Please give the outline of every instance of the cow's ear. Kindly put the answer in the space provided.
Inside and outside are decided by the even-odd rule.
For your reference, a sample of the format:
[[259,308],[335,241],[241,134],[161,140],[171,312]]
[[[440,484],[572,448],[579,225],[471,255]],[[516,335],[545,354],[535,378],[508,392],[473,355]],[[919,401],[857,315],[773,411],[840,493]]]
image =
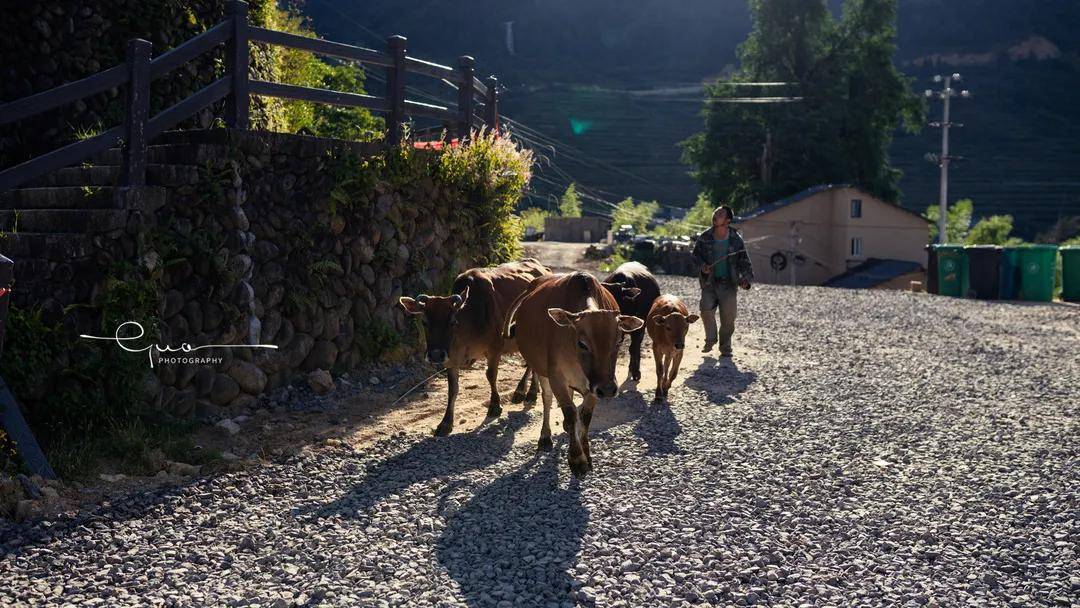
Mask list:
[[560,308],[549,308],[547,312],[551,319],[558,325],[564,327],[568,327],[572,326],[576,316],[575,314]]
[[699,315],[694,314],[690,314],[686,319],[688,324],[692,324],[698,321],[700,317],[699,316]]
[[624,300],[634,300],[641,292],[641,288],[631,287],[624,287],[622,292]]
[[644,325],[644,321],[637,317],[629,315],[618,315],[618,321],[620,330],[626,333],[630,333],[639,329]]
[[424,309],[423,304],[410,297],[399,297],[399,303],[408,315],[419,315],[424,313]]
[[460,309],[464,306],[468,299],[470,290],[467,284],[462,291],[456,294],[451,297],[454,302],[453,305],[456,310]]
[[623,290],[623,286],[621,283],[603,282],[600,284],[606,289],[614,296],[619,297],[615,295],[618,294]]

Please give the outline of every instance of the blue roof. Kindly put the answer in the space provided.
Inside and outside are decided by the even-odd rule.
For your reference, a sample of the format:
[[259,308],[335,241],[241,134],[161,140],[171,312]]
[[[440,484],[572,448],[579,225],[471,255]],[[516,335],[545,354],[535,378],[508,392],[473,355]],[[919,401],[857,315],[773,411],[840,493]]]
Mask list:
[[[842,183],[840,184],[823,184],[811,187],[790,196],[760,206],[735,219],[736,223],[753,219],[798,202],[819,193],[833,189],[846,188],[860,189],[856,185]],[[921,215],[896,204],[885,202],[887,204],[925,220]]]
[[922,270],[923,266],[916,262],[901,260],[870,258],[864,262],[828,280],[823,286],[855,289],[864,288],[870,288],[905,274]]

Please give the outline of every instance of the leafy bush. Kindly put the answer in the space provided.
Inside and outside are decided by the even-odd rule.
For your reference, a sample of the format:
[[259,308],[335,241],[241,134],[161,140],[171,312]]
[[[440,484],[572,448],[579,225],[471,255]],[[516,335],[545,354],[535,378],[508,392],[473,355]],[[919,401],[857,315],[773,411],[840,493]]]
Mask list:
[[714,207],[711,201],[702,193],[683,219],[667,222],[656,227],[653,232],[658,235],[675,237],[684,235],[692,237],[711,226],[711,220]]
[[1010,236],[1013,228],[1013,217],[1009,215],[995,215],[986,218],[982,218],[972,227],[965,240],[966,245],[989,245],[1010,246],[1022,244],[1022,239]]
[[[946,243],[962,243],[966,241],[970,230],[973,210],[973,202],[969,199],[961,199],[949,206],[947,211],[946,226]],[[939,205],[930,205],[922,216],[929,221],[929,240],[932,244],[937,242],[938,231]]]
[[553,216],[552,212],[536,207],[530,207],[522,211],[518,214],[524,227],[533,229],[539,232],[544,231],[544,223],[546,218]]

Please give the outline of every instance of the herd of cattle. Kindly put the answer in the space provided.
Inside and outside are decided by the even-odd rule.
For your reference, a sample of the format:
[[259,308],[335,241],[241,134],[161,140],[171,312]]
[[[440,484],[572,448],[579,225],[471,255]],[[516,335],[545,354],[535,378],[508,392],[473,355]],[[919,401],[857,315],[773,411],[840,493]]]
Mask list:
[[[661,294],[656,278],[641,264],[634,262],[623,264],[603,282],[586,273],[554,274],[537,260],[531,258],[490,268],[468,270],[457,276],[449,296],[402,297],[399,302],[408,314],[423,317],[429,361],[447,368],[449,393],[445,415],[434,433],[442,437],[453,431],[455,401],[459,391],[459,370],[484,357],[491,394],[487,416],[496,417],[502,413],[496,379],[502,354],[521,353],[527,367],[510,401],[535,403],[539,386],[544,408],[538,450],[553,449],[549,419],[552,399],[556,400],[564,416],[563,424],[570,441],[568,458],[571,471],[580,478],[593,468],[588,433],[596,402],[616,396],[618,389],[615,376],[618,351],[625,334],[630,334],[630,378],[640,380],[640,349],[646,330],[652,340],[657,376],[656,402],[663,402],[680,366],[688,325],[698,320],[677,296]],[[574,406],[575,392],[583,398],[581,406]]]

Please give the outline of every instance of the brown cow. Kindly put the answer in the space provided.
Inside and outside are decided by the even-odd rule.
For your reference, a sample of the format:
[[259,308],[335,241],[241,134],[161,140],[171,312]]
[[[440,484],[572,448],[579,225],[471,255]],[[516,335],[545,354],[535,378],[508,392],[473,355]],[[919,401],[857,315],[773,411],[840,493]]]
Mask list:
[[[480,357],[487,360],[487,377],[491,390],[488,417],[497,417],[502,413],[497,385],[498,367],[502,354],[518,352],[514,341],[503,338],[503,324],[506,313],[516,298],[527,289],[534,278],[552,274],[549,269],[531,257],[518,262],[511,262],[492,268],[467,270],[456,277],[450,296],[419,295],[416,299],[404,296],[398,301],[409,315],[423,315],[427,345],[427,359],[433,364],[444,364],[448,371],[448,403],[443,419],[433,432],[437,437],[452,433],[454,421],[454,406],[459,390],[459,370],[470,365]],[[513,403],[535,403],[537,390],[536,380],[529,384],[530,370],[526,369],[511,399]]]
[[[594,408],[599,398],[612,398],[617,392],[615,374],[618,349],[623,334],[639,329],[644,322],[639,318],[620,314],[615,298],[592,275],[576,272],[571,274],[546,276],[534,280],[529,290],[520,296],[508,316],[506,334],[515,337],[521,353],[530,368],[539,376],[544,406],[543,422],[538,446],[538,450],[551,450],[553,446],[549,421],[552,397],[556,399],[564,415],[563,426],[570,437],[569,466],[575,475],[582,478],[592,466],[588,432]],[[576,407],[573,400],[574,392],[583,396],[583,405]]]
[[665,294],[655,300],[648,314],[646,325],[647,331],[652,341],[654,357],[656,367],[657,385],[654,402],[663,402],[678,372],[683,355],[686,335],[690,325],[698,320],[699,316],[695,314],[689,314],[686,306],[678,296]]

